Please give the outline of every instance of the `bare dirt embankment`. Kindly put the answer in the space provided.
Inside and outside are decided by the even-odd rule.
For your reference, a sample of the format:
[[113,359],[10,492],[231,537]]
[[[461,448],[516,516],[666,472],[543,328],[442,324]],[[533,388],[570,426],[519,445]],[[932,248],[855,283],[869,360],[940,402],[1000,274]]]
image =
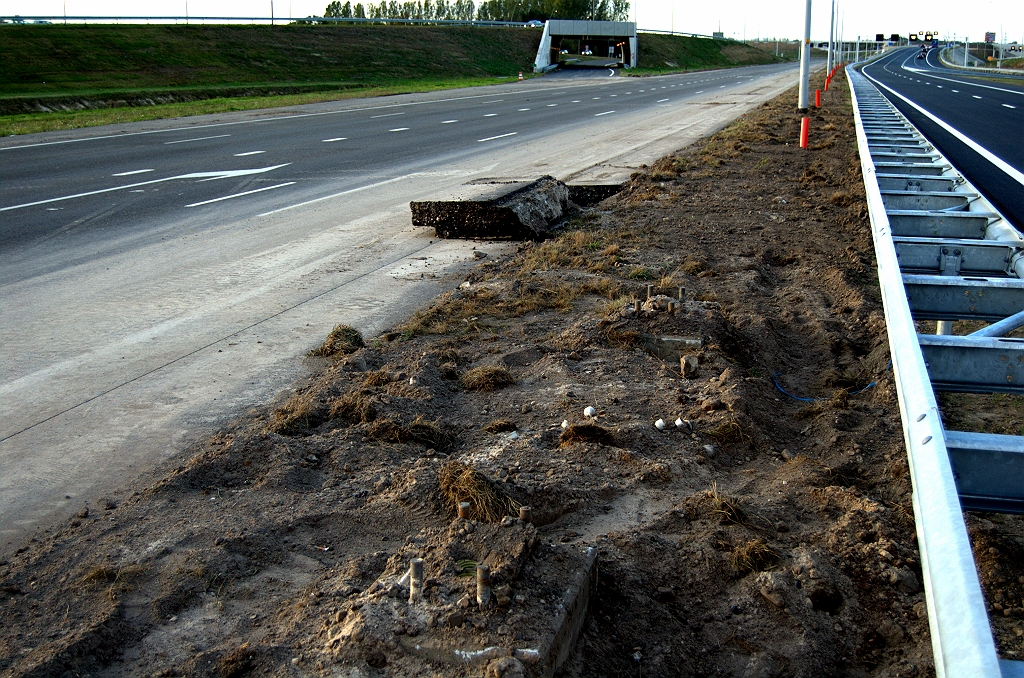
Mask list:
[[[250,413],[147,482],[84,507],[76,519],[39,535],[0,567],[0,670],[11,676],[246,675],[529,675],[536,670],[523,648],[539,647],[568,577],[593,547],[599,563],[590,606],[575,648],[560,670],[564,675],[911,676],[933,673],[908,478],[847,94],[839,81],[824,109],[812,116],[812,149],[800,151],[791,94],[769,102],[705,142],[661,160],[633,178],[622,193],[572,218],[559,238],[524,245],[506,261],[485,256],[469,277],[396,330],[370,340],[339,330],[319,350],[322,370],[287,401]],[[1021,520],[987,515],[973,519],[986,590],[999,607],[996,628],[1003,656],[1021,652]],[[492,566],[494,605],[479,611],[471,573],[478,562]],[[425,591],[414,606],[401,576],[414,556],[425,559]],[[471,501],[472,521],[455,519],[454,501]],[[534,524],[501,516],[530,505]],[[681,286],[687,289],[681,309],[666,310]],[[681,374],[678,348],[691,359]]]

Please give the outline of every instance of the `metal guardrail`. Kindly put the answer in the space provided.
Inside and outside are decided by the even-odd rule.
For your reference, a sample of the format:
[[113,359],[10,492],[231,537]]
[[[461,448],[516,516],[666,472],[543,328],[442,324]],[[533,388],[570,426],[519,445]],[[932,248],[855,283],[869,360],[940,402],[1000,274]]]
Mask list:
[[[1024,513],[1024,437],[944,430],[935,396],[935,390],[1024,393],[1024,340],[1004,338],[1005,333],[1024,324],[1024,240],[886,98],[855,68],[848,68],[858,141],[898,398],[913,487],[913,502],[936,671],[939,678],[1024,676],[1024,662],[998,660],[962,511],[970,509]],[[1000,321],[971,336],[949,336],[950,322],[960,319]],[[938,320],[938,335],[917,334],[916,320]]]
[[216,24],[232,23],[303,24],[336,23],[359,24],[406,24],[429,25],[525,28],[525,22],[516,22],[473,20],[408,19],[401,18],[309,17],[288,18],[282,17],[218,17],[184,16],[67,16],[60,15],[46,16],[14,16],[0,16],[0,21],[6,21],[13,24],[64,23],[120,23],[201,23],[208,22]]

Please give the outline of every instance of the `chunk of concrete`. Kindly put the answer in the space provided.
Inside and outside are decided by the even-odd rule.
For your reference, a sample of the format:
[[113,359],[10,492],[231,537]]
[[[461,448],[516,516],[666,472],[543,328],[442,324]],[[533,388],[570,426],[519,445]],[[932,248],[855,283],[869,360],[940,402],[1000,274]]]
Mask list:
[[561,219],[569,206],[569,191],[565,184],[547,175],[535,180],[497,180],[476,182],[462,186],[452,196],[439,200],[410,202],[413,226],[433,227],[437,236],[443,238],[495,239],[506,240],[541,240],[551,236],[551,226]]

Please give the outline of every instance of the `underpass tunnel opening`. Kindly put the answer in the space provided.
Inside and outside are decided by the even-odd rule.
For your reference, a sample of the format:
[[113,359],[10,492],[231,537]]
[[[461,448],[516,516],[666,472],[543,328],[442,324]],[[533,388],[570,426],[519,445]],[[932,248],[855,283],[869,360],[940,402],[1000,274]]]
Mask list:
[[632,52],[628,36],[617,37],[613,36],[596,36],[583,35],[579,36],[552,36],[550,63],[568,67],[584,68],[589,67],[605,68],[610,60],[614,60],[618,65],[628,65],[632,63]]
[[627,68],[637,67],[637,43],[636,24],[631,22],[573,20],[559,20],[553,19],[546,22],[534,65],[535,71],[541,72],[560,67],[607,67],[620,65]]

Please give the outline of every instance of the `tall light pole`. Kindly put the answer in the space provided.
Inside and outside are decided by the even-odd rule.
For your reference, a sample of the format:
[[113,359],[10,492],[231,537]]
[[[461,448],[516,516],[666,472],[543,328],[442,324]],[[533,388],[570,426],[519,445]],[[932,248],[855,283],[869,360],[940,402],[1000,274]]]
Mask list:
[[835,17],[835,0],[832,0],[831,7],[830,28],[827,57],[827,69],[830,74],[833,65],[833,57],[834,59],[833,50],[834,39]]
[[800,73],[798,107],[801,112],[805,112],[809,109],[808,98],[809,76],[810,45],[811,25],[811,16],[812,0],[806,0],[805,20],[804,37],[801,49],[800,64]]

